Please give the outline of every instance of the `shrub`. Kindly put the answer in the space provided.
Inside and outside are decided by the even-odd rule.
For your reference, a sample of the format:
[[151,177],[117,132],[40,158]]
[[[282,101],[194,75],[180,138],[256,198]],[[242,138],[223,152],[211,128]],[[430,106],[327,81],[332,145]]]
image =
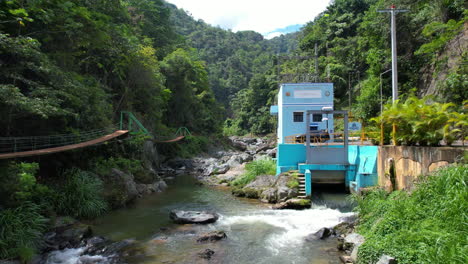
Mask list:
[[42,234],[46,227],[47,219],[40,214],[40,207],[34,203],[28,202],[24,202],[20,207],[0,210],[0,259],[4,259],[20,257],[22,259],[26,261],[30,260],[33,256]]
[[246,168],[246,172],[241,178],[234,180],[230,185],[242,187],[253,181],[257,176],[262,175],[275,175],[276,173],[276,163],[274,160],[270,159],[258,159],[247,164],[245,168]]
[[15,207],[26,201],[31,201],[41,205],[46,202],[48,196],[50,196],[52,191],[46,186],[38,183],[37,182],[35,175],[39,168],[38,163],[16,163],[13,162],[4,164],[0,169],[0,203],[10,207]]
[[452,103],[442,103],[432,102],[433,98],[428,96],[421,99],[411,96],[403,102],[398,101],[394,104],[390,104],[386,105],[381,117],[371,119],[379,126],[382,118],[386,131],[391,131],[392,124],[396,124],[397,128],[396,139],[398,144],[427,146],[426,145],[437,146],[443,138],[449,145],[456,139],[462,139],[468,123],[466,114],[462,113],[458,113],[454,111],[455,105]]
[[63,186],[59,188],[54,201],[54,205],[57,213],[80,218],[93,218],[98,216],[107,210],[108,206],[106,202],[101,195],[103,191],[103,182],[97,177],[92,175],[88,172],[77,169],[73,169],[63,174],[67,178]]
[[356,210],[360,217],[358,231],[366,237],[366,241],[359,249],[359,263],[375,263],[382,254],[387,254],[396,257],[399,263],[466,263],[468,259],[468,254],[466,246],[468,241],[467,217],[468,205],[467,201],[468,165],[457,165],[440,170],[430,176],[422,177],[413,192],[398,191],[388,194],[384,190],[378,189],[370,192],[364,196],[353,196],[357,204]]

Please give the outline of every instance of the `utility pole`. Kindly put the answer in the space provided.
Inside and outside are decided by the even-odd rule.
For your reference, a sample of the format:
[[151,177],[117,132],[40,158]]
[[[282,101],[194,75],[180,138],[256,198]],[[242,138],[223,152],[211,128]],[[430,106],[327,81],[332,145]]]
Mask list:
[[397,50],[396,27],[396,19],[395,15],[398,13],[404,12],[408,12],[410,10],[400,9],[396,9],[395,5],[391,5],[390,9],[378,10],[376,12],[389,13],[391,14],[391,36],[392,58],[392,102],[394,103],[398,98],[398,82],[397,61]]
[[318,68],[318,51],[317,44],[316,42],[314,46],[315,52],[314,56],[315,64],[315,82],[318,82],[318,75],[319,77]]

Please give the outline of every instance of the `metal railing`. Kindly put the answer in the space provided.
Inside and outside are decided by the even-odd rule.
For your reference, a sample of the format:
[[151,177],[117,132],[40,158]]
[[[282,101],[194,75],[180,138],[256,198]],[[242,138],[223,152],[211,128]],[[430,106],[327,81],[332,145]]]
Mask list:
[[[348,144],[353,145],[369,145],[374,144],[380,140],[380,132],[350,132],[348,139]],[[311,144],[316,145],[323,145],[340,144],[344,142],[344,132],[338,132],[336,133],[316,135],[311,134],[310,138]],[[306,144],[306,134],[294,134],[284,137],[284,144]]]

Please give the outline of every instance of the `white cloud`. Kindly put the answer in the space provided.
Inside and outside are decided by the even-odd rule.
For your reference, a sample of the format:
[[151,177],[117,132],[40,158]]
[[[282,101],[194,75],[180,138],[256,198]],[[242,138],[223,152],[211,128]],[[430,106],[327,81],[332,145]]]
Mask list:
[[274,31],[276,29],[296,24],[304,24],[312,20],[320,13],[324,11],[330,0],[292,0],[288,1],[280,0],[232,0],[228,1],[224,0],[167,0],[192,14],[194,18],[204,20],[206,23],[235,31],[244,30],[253,30],[263,34]]

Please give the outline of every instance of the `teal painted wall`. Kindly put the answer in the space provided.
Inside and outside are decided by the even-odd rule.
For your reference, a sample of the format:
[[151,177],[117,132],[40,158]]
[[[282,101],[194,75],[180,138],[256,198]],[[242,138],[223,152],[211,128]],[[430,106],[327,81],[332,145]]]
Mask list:
[[[374,186],[378,184],[377,167],[378,146],[364,146],[350,145],[348,149],[348,158],[349,164],[355,166],[347,166],[331,164],[332,165],[314,165],[308,169],[312,168],[316,170],[346,170],[346,186],[352,186],[355,192],[361,188],[370,186]],[[306,159],[305,146],[301,144],[278,144],[277,161],[277,174],[289,170],[298,169],[298,163],[304,163]],[[331,147],[343,147],[341,146],[328,146]]]

